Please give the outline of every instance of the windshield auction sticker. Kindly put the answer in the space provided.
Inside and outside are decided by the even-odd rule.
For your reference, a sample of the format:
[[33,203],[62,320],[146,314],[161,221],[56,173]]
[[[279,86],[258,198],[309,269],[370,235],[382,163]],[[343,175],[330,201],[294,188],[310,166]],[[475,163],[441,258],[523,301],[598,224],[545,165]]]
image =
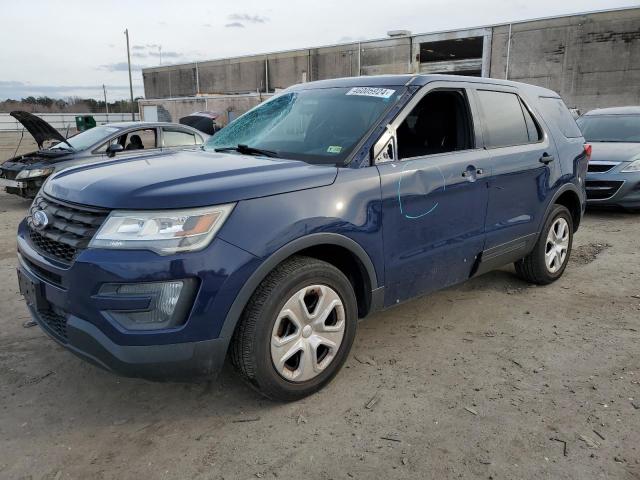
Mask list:
[[390,98],[395,92],[395,90],[382,88],[370,87],[354,87],[347,92],[346,95],[364,96],[368,96],[380,98]]

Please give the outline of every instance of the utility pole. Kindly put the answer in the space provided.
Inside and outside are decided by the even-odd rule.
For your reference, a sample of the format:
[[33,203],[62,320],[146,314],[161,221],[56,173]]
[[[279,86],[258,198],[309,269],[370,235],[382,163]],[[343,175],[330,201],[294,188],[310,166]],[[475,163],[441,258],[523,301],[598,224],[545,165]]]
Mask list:
[[158,45],[159,53],[159,64],[162,65],[162,46],[160,45]]
[[508,79],[509,75],[509,70],[510,52],[512,37],[512,25],[510,22],[509,27],[508,34],[507,47],[506,58],[505,75],[505,79]]
[[105,105],[106,113],[106,118],[108,124],[109,118],[108,119],[109,112],[107,98],[106,89],[105,85],[103,83],[103,89]]
[[199,95],[200,93],[199,71],[198,68],[198,62],[195,62],[196,81],[196,95]]
[[132,121],[135,121],[134,100],[133,94],[132,81],[131,66],[130,57],[129,38],[128,29],[125,29],[125,33],[127,46],[128,70],[129,77],[130,91],[131,109]]

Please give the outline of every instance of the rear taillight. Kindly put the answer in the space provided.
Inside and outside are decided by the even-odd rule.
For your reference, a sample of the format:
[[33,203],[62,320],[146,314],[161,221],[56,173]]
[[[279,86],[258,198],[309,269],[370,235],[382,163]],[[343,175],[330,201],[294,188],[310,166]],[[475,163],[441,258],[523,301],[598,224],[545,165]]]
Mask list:
[[585,143],[584,146],[584,151],[588,160],[590,160],[592,152],[592,145],[587,143]]

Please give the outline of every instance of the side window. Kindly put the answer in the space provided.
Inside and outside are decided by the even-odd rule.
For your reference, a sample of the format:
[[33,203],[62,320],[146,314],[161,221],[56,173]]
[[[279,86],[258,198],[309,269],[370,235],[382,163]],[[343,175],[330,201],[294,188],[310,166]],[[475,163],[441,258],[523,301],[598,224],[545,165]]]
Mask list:
[[191,146],[196,145],[196,137],[194,134],[187,132],[178,130],[174,130],[163,128],[163,147],[168,147]]
[[119,142],[124,146],[126,151],[133,150],[153,149],[157,148],[157,140],[156,129],[141,129],[126,133],[120,137]]
[[529,143],[529,133],[521,105],[518,96],[513,93],[483,90],[478,90],[477,93],[482,110],[484,119],[485,143],[488,148],[494,148],[508,146],[519,145]]
[[410,158],[473,148],[471,117],[467,99],[463,90],[436,90],[425,95],[397,129],[398,153],[398,159]]
[[540,97],[539,106],[545,118],[555,125],[566,138],[575,138],[583,136],[575,120],[561,98],[553,97]]
[[539,141],[543,139],[542,132],[532,115],[524,103],[521,102],[522,111],[524,115],[528,133],[529,140],[532,144]]

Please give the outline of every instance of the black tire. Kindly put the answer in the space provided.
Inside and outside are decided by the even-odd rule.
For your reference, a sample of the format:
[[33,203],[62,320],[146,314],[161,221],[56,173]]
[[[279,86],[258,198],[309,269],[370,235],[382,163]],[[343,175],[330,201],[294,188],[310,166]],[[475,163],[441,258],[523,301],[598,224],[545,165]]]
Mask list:
[[[230,347],[230,359],[235,367],[248,383],[266,397],[280,401],[293,401],[314,393],[329,383],[338,372],[347,358],[355,337],[357,326],[357,301],[352,285],[344,274],[331,264],[311,257],[294,256],[280,264],[263,280],[250,299],[236,328]],[[292,382],[280,375],[272,361],[270,346],[272,333],[278,314],[286,302],[300,289],[315,284],[326,285],[333,289],[339,296],[344,308],[345,324],[343,339],[333,359],[320,374],[309,380],[302,382]]]
[[[555,204],[545,223],[535,246],[530,254],[515,263],[516,274],[523,279],[533,284],[544,285],[550,284],[562,276],[570,257],[572,247],[573,235],[574,230],[572,217],[568,209],[562,205]],[[547,267],[545,260],[545,254],[547,246],[547,237],[549,232],[556,220],[561,217],[567,221],[569,228],[569,238],[567,252],[564,262],[556,272],[551,272]]]

